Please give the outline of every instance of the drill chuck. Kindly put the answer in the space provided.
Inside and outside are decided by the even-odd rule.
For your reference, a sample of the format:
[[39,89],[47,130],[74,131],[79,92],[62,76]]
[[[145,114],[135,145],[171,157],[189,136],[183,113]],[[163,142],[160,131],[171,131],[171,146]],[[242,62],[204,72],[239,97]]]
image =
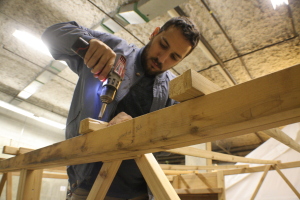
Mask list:
[[101,92],[100,97],[102,103],[104,103],[108,104],[112,102],[115,96],[117,89],[114,87],[110,85],[106,85],[102,88]]

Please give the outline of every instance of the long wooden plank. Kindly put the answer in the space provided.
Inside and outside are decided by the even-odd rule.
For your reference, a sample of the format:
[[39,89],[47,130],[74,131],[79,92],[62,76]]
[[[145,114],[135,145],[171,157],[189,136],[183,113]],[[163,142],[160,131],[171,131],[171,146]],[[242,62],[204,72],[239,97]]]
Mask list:
[[140,157],[135,159],[136,163],[138,166],[145,179],[155,198],[155,199],[160,200],[180,200],[180,199],[176,192],[167,178],[160,167],[153,155],[154,154],[145,154]]
[[102,200],[104,199],[109,188],[121,164],[122,160],[120,160],[116,161],[107,163],[104,163],[99,173],[87,198],[87,200]]
[[271,129],[262,131],[264,133],[265,133],[271,137],[272,137],[282,143],[299,152],[300,152],[300,144],[299,144],[294,140],[284,133],[284,132],[277,128],[273,128],[275,129]]
[[86,134],[40,149],[5,160],[0,162],[0,172],[18,170],[24,168],[34,169],[51,167],[65,165],[77,164],[117,159],[123,159],[131,156],[160,151],[212,141],[276,127],[300,121],[300,64],[293,67],[223,90],[187,101],[155,112],[150,113],[116,125]]
[[249,158],[242,157],[238,156],[234,156],[220,153],[208,151],[191,147],[184,147],[180,148],[168,150],[165,151],[172,153],[186,155],[198,157],[207,158],[212,158],[210,159],[232,162],[252,163],[261,164],[275,164],[279,162],[280,161],[272,160],[265,160]]
[[[264,171],[264,166],[259,166],[255,167],[251,167],[242,169],[236,169],[224,170],[224,175],[230,175],[246,173],[251,173],[260,172]],[[278,163],[277,166],[281,168],[279,169],[287,169],[291,168],[300,167],[300,161],[296,161],[294,162],[282,163]],[[269,169],[272,170],[272,169],[273,168]]]
[[164,170],[212,170],[229,169],[235,169],[246,168],[250,166],[248,165],[222,165],[214,166],[216,165],[208,166],[196,166],[180,165],[162,164],[160,164],[160,167]]
[[176,189],[174,190],[178,193],[176,194],[209,194],[220,193],[224,190],[221,188],[204,188],[202,189]]

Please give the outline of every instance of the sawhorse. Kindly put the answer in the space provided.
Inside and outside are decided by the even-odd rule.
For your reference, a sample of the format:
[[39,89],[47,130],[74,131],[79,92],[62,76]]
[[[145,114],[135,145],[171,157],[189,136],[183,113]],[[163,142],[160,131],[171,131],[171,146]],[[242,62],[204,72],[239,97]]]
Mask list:
[[[135,160],[151,191],[155,197],[156,200],[181,200],[166,176],[163,171],[154,157],[152,153],[141,155],[136,157]],[[101,169],[91,190],[88,196],[87,200],[103,200],[121,164],[122,160],[115,161],[109,162],[104,162]],[[89,118],[81,121],[79,133],[84,134],[89,132],[101,129],[107,127],[107,123],[94,120]]]

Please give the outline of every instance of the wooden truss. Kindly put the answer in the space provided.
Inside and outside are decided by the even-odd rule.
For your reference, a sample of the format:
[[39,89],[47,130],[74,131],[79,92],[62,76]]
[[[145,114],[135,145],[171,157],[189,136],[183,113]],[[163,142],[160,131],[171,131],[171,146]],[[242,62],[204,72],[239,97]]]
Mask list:
[[[207,80],[199,81],[204,78],[198,76],[197,72],[190,71],[173,80],[173,85],[170,93],[170,97],[185,102],[138,117],[120,124],[101,129],[97,128],[104,125],[98,121],[87,119],[82,122],[80,130],[84,134],[74,138],[4,160],[0,162],[0,172],[4,173],[6,177],[13,171],[21,171],[20,178],[20,185],[18,193],[18,199],[37,198],[39,180],[42,175],[42,169],[69,165],[103,161],[104,163],[88,199],[101,199],[105,194],[122,160],[129,159],[135,159],[150,188],[158,200],[174,200],[179,198],[174,188],[180,183],[178,178],[173,180],[173,187],[151,153],[161,151],[185,152],[192,150],[186,146],[213,141],[257,131],[265,130],[293,123],[300,121],[300,64],[275,73],[235,86],[222,90]],[[217,186],[206,189],[218,193],[219,199],[225,199],[224,186],[224,177],[226,170],[216,172]],[[274,169],[281,164],[277,161],[267,161],[255,159],[248,159],[241,162],[270,164],[265,170],[265,175],[272,165]],[[286,135],[277,131],[277,139],[290,145],[295,149],[299,148],[298,144],[292,143]],[[198,153],[211,157],[216,157],[216,153],[202,152]],[[238,162],[240,158],[232,157],[226,157]]]

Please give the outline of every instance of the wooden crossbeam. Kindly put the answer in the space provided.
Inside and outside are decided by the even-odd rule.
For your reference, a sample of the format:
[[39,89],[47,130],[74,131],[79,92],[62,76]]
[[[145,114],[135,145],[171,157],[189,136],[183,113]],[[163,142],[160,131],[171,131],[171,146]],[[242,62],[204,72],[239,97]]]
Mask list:
[[[231,175],[247,173],[251,173],[260,172],[264,171],[265,167],[266,166],[259,166],[255,167],[251,167],[239,169],[229,169],[223,170],[225,176],[226,175]],[[300,161],[297,161],[293,162],[281,163],[275,164],[281,169],[287,169],[291,168],[300,167]],[[201,173],[204,174],[209,174],[212,172],[207,172],[209,173]],[[272,170],[273,170],[273,168],[269,169]],[[213,172],[212,173],[213,175]]]
[[96,120],[91,118],[87,118],[83,120],[82,120],[80,124],[79,132],[80,134],[84,134],[98,130],[105,128],[106,128],[108,123],[103,121]]
[[174,190],[178,193],[176,194],[209,194],[220,193],[224,190],[221,188],[204,188],[202,189],[176,189]]
[[220,153],[208,151],[191,147],[184,147],[180,148],[168,150],[165,151],[172,153],[186,155],[205,158],[210,158],[216,160],[226,161],[231,162],[253,163],[260,164],[275,164],[279,162],[280,161],[269,160],[265,160],[249,158],[242,157],[238,156],[234,156]]
[[300,144],[299,144],[294,140],[291,138],[286,134],[284,132],[277,128],[273,128],[275,129],[271,129],[262,131],[264,133],[277,140],[282,143],[299,152],[300,152]]
[[2,153],[5,154],[13,155],[17,155],[27,153],[34,150],[34,149],[27,148],[21,147],[20,148],[16,147],[8,146],[4,146],[3,149]]
[[221,90],[221,87],[214,83],[195,71],[191,69],[189,69],[180,76],[177,77],[170,82],[170,86],[169,97],[179,102],[181,102],[205,95]]
[[161,164],[160,163],[160,167],[164,170],[213,170],[230,169],[235,169],[246,168],[250,166],[248,165],[227,165],[209,166],[197,166],[179,165]]
[[151,152],[155,152],[217,140],[262,130],[264,130],[300,121],[300,64],[275,73],[223,90],[207,95],[203,96],[138,117],[131,120],[96,131],[58,143],[24,154],[0,162],[0,172],[19,170],[23,168],[32,169],[45,168],[66,165],[78,164],[109,160],[125,159],[131,156],[140,155]]

